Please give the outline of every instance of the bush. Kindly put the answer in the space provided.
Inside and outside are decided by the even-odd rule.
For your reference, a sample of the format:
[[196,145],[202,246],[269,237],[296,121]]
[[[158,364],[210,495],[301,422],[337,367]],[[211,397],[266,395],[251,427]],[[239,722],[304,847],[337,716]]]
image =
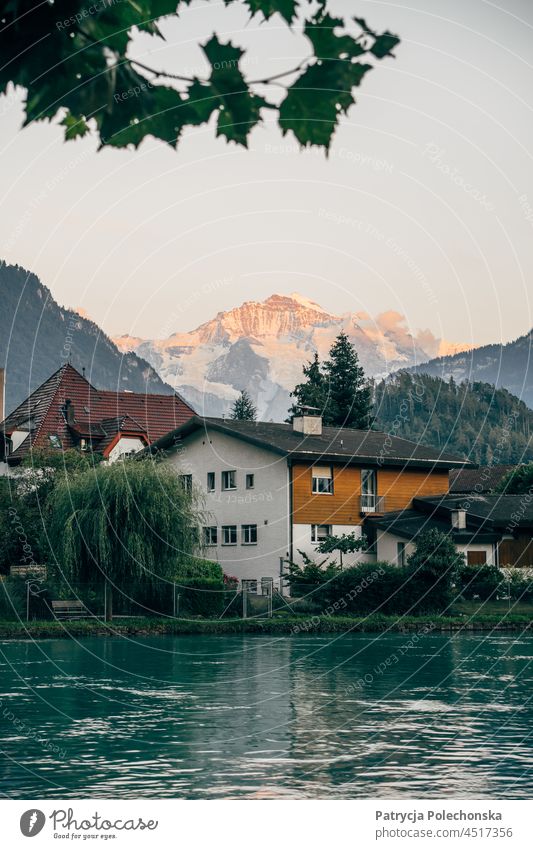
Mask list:
[[505,593],[509,592],[511,599],[524,603],[533,603],[533,579],[524,575],[519,569],[513,569],[508,579],[502,578],[502,584],[501,591]]
[[484,601],[495,598],[499,588],[504,592],[506,588],[502,584],[503,576],[500,570],[495,566],[487,564],[476,566],[471,566],[464,564],[459,567],[456,573],[455,580],[456,592],[466,599],[473,599],[475,596]]
[[351,613],[366,613],[378,610],[382,612],[397,612],[398,606],[397,595],[405,578],[404,570],[385,562],[364,563],[345,569],[319,588],[309,598],[320,604],[325,611],[334,608],[331,612],[336,614]]
[[207,578],[189,578],[176,588],[180,598],[180,611],[189,615],[215,618],[221,615],[225,607],[226,592],[222,580]]
[[0,619],[9,621],[26,620],[26,606],[27,590],[25,581],[20,578],[5,577],[0,582]]

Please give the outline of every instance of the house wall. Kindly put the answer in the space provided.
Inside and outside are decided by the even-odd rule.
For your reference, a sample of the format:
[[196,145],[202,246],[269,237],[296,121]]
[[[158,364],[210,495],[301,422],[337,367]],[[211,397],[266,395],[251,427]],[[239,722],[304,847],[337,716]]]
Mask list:
[[[348,526],[361,525],[364,519],[360,512],[361,478],[361,467],[334,465],[333,471],[334,481],[334,494],[312,494],[312,465],[297,462],[293,466],[294,508],[294,521],[298,524],[310,525],[312,523],[342,525]],[[384,511],[389,512],[409,507],[413,498],[442,494],[448,492],[448,471],[443,471],[379,468],[377,472],[377,495],[384,498]]]
[[[406,559],[415,549],[415,543],[397,535],[384,531],[378,531],[377,536],[377,561],[386,561],[395,564],[397,563],[397,545],[400,541],[406,543],[405,554]],[[492,543],[471,543],[469,544],[460,544],[456,546],[457,551],[464,554],[466,559],[467,551],[484,551],[486,555],[486,564],[495,564],[494,547]]]
[[416,545],[402,537],[387,532],[377,531],[377,560],[397,564],[398,542],[406,543],[405,554],[406,559],[414,550]]
[[[182,440],[181,446],[170,454],[167,460],[175,469],[177,474],[192,474],[193,482],[205,495],[206,525],[217,525],[219,537],[217,545],[206,547],[205,556],[220,563],[225,573],[241,578],[273,577],[279,586],[280,557],[287,558],[289,551],[289,513],[288,470],[285,458],[267,450],[215,430],[209,429],[196,432]],[[238,543],[234,546],[222,546],[221,541],[221,525],[238,525]],[[258,545],[242,545],[241,540],[241,528],[242,524],[257,524]],[[237,473],[237,490],[223,491],[221,487],[221,471],[234,469]],[[216,488],[211,494],[207,491],[207,472],[216,472]],[[245,489],[246,473],[254,473],[254,489]]]
[[117,460],[121,456],[130,452],[134,452],[136,453],[146,447],[144,442],[140,438],[132,437],[121,437],[121,438],[109,453],[108,460],[111,463]]
[[467,551],[475,551],[477,552],[482,551],[486,553],[486,564],[491,565],[496,565],[494,546],[492,543],[472,543],[468,544],[460,544],[456,545],[457,551],[465,555],[465,562],[467,562]]
[[[302,563],[302,558],[298,552],[303,551],[306,555],[315,560],[321,561],[326,559],[339,563],[340,559],[340,552],[334,552],[329,556],[317,552],[318,544],[312,542],[311,535],[311,524],[294,524],[293,529],[293,558],[296,563]],[[362,562],[372,562],[376,560],[375,556],[362,551],[359,551],[343,555],[343,566],[345,567]],[[362,536],[362,530],[361,526],[346,525],[338,525],[332,524],[332,536],[338,536],[355,533],[358,538]]]

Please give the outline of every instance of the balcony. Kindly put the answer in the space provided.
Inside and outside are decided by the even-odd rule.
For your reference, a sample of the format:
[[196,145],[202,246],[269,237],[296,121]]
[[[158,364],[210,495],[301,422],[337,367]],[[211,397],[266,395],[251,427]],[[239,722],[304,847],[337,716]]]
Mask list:
[[360,513],[363,515],[374,513],[385,513],[385,497],[372,494],[362,494],[360,497]]

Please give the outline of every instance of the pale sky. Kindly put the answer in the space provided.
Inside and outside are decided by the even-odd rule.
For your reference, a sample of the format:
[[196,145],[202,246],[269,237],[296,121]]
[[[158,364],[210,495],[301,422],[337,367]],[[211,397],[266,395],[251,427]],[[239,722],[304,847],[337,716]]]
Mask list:
[[[156,337],[191,329],[223,310],[276,293],[300,292],[332,312],[397,310],[405,314],[411,329],[428,328],[447,339],[474,344],[513,339],[533,326],[531,303],[533,224],[532,110],[533,98],[533,4],[525,0],[494,3],[483,0],[336,1],[331,8],[366,18],[373,29],[388,28],[402,37],[395,60],[383,60],[368,74],[354,106],[335,137],[329,159],[316,150],[300,152],[291,136],[268,123],[253,130],[249,151],[215,139],[212,126],[186,131],[177,152],[150,138],[137,152],[107,149],[97,154],[95,138],[65,144],[58,124],[36,124],[22,131],[21,94],[0,98],[1,139],[0,176],[0,256],[35,271],[62,305],[81,307],[109,333]],[[135,45],[136,58],[177,73],[202,73],[203,65],[197,43],[216,31],[252,52],[246,68],[255,77],[292,67],[305,53],[305,43],[277,19],[267,24],[250,23],[242,8],[197,1],[176,20],[163,25],[167,43],[142,36]]]

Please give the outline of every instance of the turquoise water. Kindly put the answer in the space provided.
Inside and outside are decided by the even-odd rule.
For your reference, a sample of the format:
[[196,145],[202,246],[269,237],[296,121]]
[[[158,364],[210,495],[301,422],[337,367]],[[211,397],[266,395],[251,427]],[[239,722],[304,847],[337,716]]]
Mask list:
[[280,799],[287,798],[530,798],[533,794],[533,638],[511,635],[444,636],[428,634],[409,645],[410,635],[378,635],[279,637],[244,636],[18,641],[0,642],[0,797],[5,798],[147,797]]

